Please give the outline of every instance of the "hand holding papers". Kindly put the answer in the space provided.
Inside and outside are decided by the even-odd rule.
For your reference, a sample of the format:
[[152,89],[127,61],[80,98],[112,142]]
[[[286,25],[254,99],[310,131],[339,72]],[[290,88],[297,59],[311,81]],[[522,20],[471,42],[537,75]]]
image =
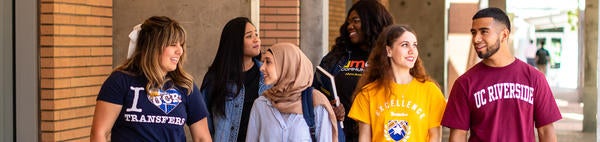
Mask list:
[[[329,98],[333,97],[335,99],[335,103],[336,107],[340,105],[341,105],[340,102],[337,92],[336,86],[335,84],[335,80],[334,76],[321,67],[320,66],[316,66],[317,69],[316,72],[317,77],[316,78],[320,80],[322,84],[321,87],[320,87],[316,89],[320,91],[324,94]],[[343,121],[340,121],[341,128],[343,128]]]

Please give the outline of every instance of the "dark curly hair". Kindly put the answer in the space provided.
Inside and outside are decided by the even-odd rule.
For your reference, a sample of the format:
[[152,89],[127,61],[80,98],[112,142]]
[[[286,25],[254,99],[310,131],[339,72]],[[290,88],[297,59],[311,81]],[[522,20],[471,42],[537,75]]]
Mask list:
[[[375,0],[360,0],[354,4],[350,9],[347,14],[346,20],[347,20],[351,12],[354,11],[358,14],[361,21],[361,33],[364,33],[365,41],[361,44],[366,44],[369,48],[369,52],[373,46],[379,33],[387,26],[393,24],[393,19],[391,15],[387,10],[382,4]],[[349,33],[347,29],[349,22],[345,21],[339,30],[340,35],[336,39],[333,48],[329,54],[332,56],[326,56],[324,60],[338,59],[344,55],[345,51],[349,48],[357,48],[361,45],[356,45],[350,42]],[[330,63],[335,65],[335,62]]]

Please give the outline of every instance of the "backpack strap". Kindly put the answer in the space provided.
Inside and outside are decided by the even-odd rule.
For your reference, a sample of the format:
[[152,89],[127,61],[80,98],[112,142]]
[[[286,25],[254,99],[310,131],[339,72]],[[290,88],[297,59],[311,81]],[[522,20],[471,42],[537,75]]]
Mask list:
[[314,88],[310,87],[303,91],[302,90],[301,98],[302,104],[303,116],[306,122],[309,127],[311,138],[313,142],[316,141],[315,130],[316,129],[314,117],[314,110],[312,94],[313,89]]

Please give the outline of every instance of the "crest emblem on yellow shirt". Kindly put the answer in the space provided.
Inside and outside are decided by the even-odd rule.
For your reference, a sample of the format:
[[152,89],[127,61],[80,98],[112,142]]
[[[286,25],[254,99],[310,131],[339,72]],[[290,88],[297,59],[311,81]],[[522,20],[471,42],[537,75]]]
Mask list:
[[410,128],[409,123],[405,120],[389,120],[387,124],[386,124],[384,128],[387,133],[385,134],[386,140],[391,141],[401,141],[406,142],[408,139],[410,135]]

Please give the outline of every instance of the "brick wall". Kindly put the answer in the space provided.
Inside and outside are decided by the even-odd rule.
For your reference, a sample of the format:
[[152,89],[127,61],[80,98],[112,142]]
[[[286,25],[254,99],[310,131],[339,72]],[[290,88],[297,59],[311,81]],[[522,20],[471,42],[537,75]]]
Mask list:
[[330,0],[329,3],[329,42],[328,46],[330,50],[332,47],[335,43],[335,39],[339,36],[339,29],[344,22],[345,22],[346,14],[346,0]]
[[448,32],[451,33],[455,33],[470,34],[471,23],[472,21],[471,19],[473,15],[477,12],[478,8],[478,3],[450,3],[450,6],[448,12]]
[[290,42],[299,45],[300,33],[299,27],[300,17],[299,19],[300,11],[299,9],[300,5],[299,0],[260,0],[260,34],[263,47],[269,46],[275,43],[284,42]]
[[101,85],[112,70],[112,1],[108,0],[93,1],[89,0],[40,0],[40,7],[40,93],[40,117],[41,141],[89,141],[91,127],[96,97]]

